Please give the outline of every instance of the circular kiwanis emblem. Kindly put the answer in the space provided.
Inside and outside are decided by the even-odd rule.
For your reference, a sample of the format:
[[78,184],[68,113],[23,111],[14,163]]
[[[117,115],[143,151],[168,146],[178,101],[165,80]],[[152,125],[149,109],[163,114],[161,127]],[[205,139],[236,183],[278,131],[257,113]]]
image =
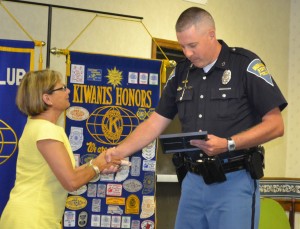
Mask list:
[[119,109],[111,108],[113,109],[109,109],[104,115],[102,119],[102,130],[106,138],[115,142],[115,141],[120,139],[121,134],[123,130],[123,120]]
[[0,120],[0,165],[4,163],[13,155],[17,148],[17,138],[16,134],[12,128],[6,123],[2,120]]
[[92,137],[98,142],[105,144],[116,144],[124,140],[126,136],[130,134],[139,123],[139,120],[135,114],[131,111],[127,109],[121,107],[115,106],[107,106],[105,107],[101,107],[93,111],[88,119],[86,123],[87,129]]

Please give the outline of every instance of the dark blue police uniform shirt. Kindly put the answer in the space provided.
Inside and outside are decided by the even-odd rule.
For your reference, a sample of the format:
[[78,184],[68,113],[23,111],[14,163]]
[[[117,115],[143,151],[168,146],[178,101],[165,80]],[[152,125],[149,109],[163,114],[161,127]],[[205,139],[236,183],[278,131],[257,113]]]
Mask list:
[[[279,107],[281,111],[287,106],[287,102],[264,64],[257,55],[248,50],[241,48],[231,48],[223,41],[219,40],[222,46],[218,59],[211,69],[205,74],[202,69],[192,66],[191,62],[187,59],[177,64],[174,74],[170,76],[162,93],[160,101],[156,109],[157,113],[167,118],[173,119],[177,113],[182,126],[182,132],[190,132],[202,130],[220,137],[228,137],[245,130],[259,123],[264,115],[275,107]],[[228,74],[232,78],[226,80]]]

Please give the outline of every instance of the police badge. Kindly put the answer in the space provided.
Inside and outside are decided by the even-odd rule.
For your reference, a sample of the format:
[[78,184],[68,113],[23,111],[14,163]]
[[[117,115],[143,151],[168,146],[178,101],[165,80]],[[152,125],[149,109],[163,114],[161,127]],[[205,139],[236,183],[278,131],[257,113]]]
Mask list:
[[229,70],[225,70],[222,76],[222,84],[225,85],[231,80],[231,71]]

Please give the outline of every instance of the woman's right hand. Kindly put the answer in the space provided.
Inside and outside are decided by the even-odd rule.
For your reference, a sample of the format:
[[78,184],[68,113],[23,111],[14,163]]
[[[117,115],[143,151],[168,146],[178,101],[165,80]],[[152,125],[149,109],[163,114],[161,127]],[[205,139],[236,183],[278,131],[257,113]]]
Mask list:
[[93,160],[93,164],[97,166],[99,169],[101,173],[110,174],[108,173],[113,173],[117,172],[119,168],[121,163],[121,159],[114,158],[110,161],[112,162],[107,162],[105,156],[105,151],[103,152],[95,158]]

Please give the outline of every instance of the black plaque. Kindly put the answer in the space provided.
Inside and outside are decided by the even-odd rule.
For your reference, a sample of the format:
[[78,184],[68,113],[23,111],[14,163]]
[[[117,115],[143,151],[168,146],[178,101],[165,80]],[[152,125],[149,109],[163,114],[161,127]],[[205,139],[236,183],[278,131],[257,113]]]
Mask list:
[[196,139],[205,140],[207,139],[207,131],[202,131],[200,132],[190,132],[186,133],[168,134],[160,135],[159,139],[162,147],[163,153],[167,154],[172,153],[196,151],[200,149],[190,144],[190,140]]

